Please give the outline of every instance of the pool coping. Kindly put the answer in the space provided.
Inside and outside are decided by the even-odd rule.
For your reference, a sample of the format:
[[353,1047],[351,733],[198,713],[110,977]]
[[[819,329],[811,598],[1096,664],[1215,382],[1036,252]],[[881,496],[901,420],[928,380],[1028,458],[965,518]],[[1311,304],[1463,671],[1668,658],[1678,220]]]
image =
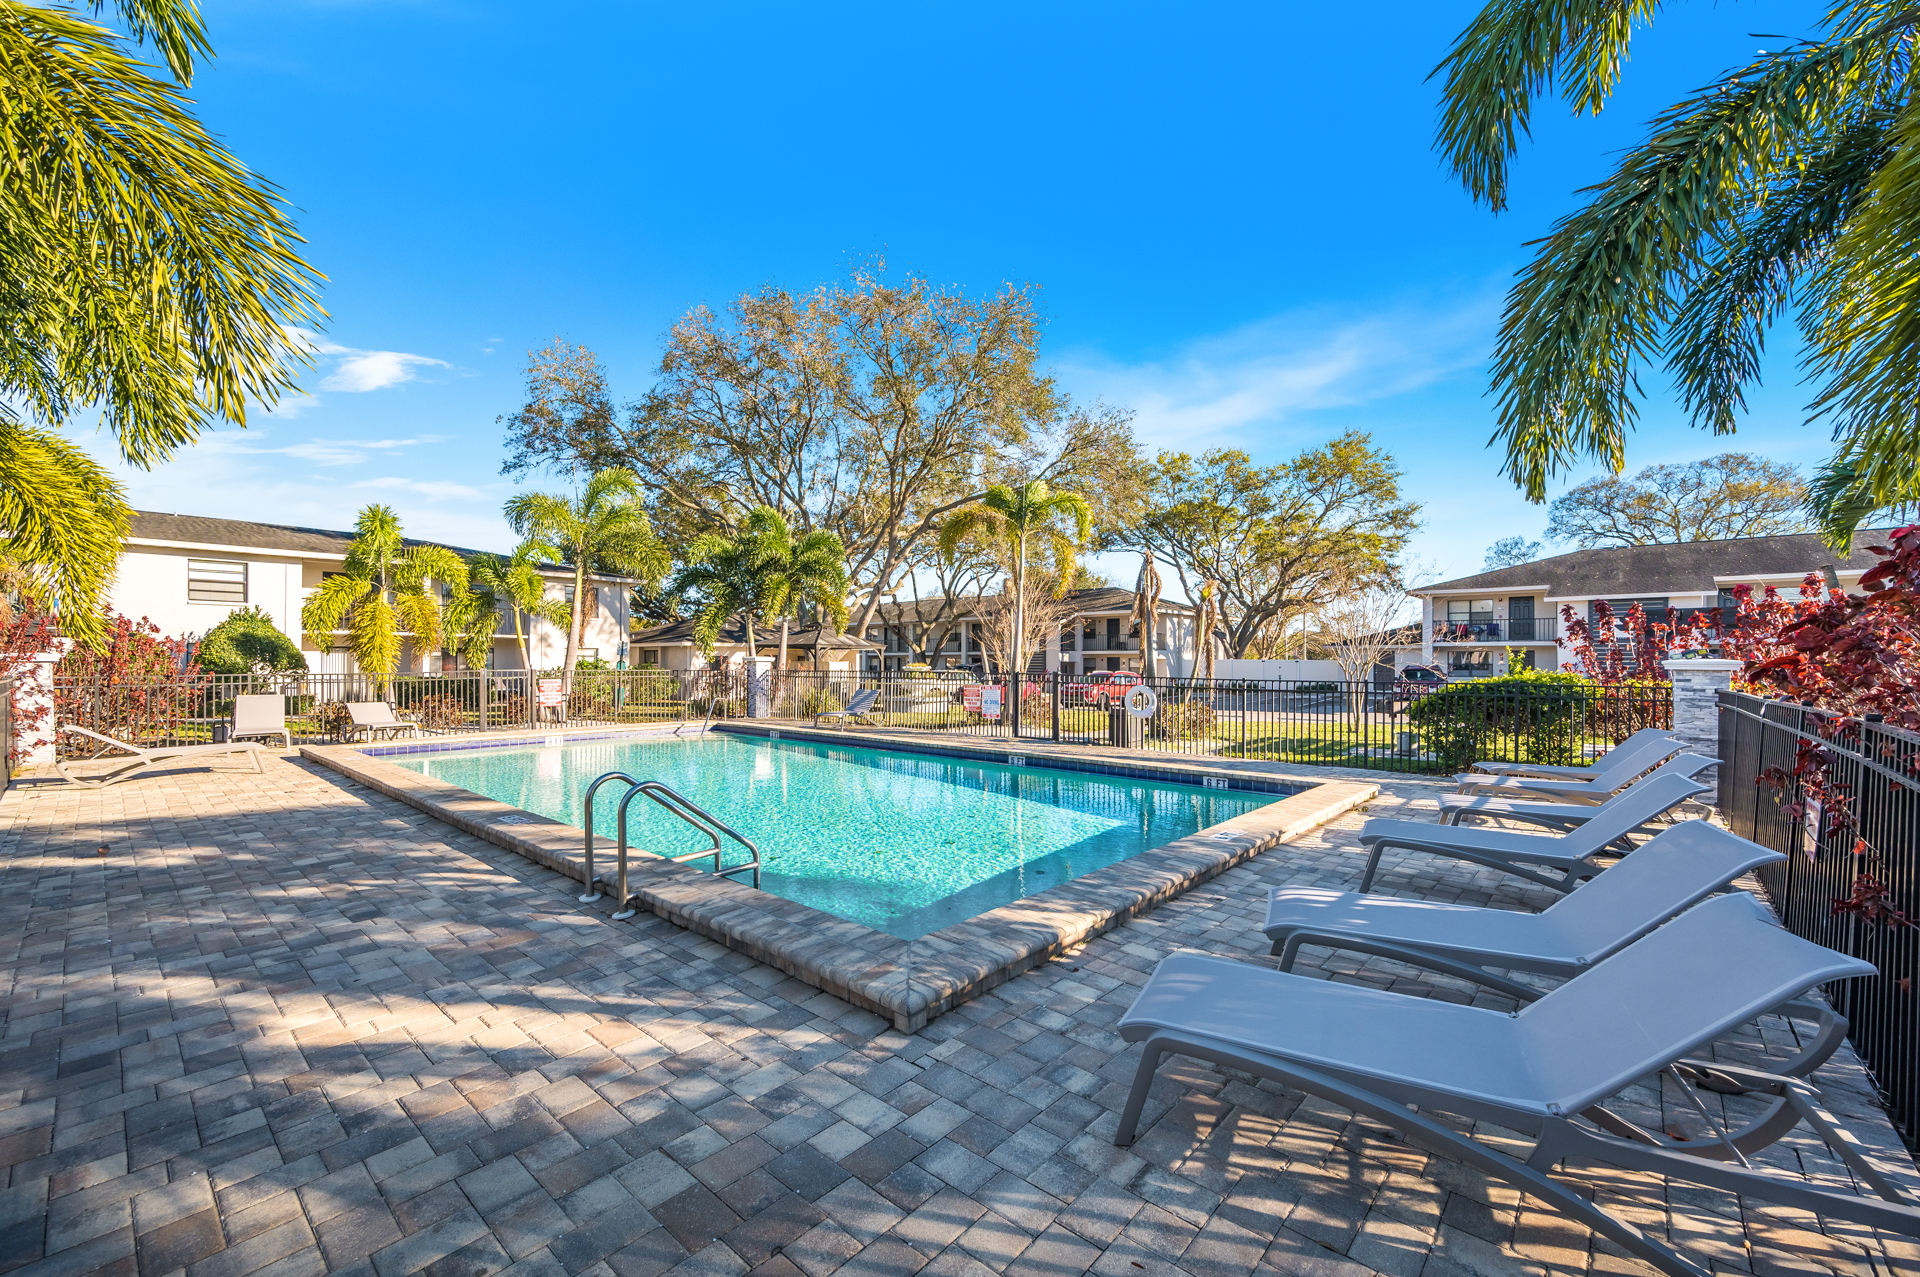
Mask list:
[[[629,887],[652,912],[887,1019],[900,1032],[915,1032],[931,1019],[1011,978],[1377,796],[1377,783],[1331,779],[1121,861],[911,941],[685,866],[643,855],[629,864]],[[299,755],[513,853],[584,883],[583,830],[384,761],[398,753],[441,752],[365,745],[304,746]],[[722,732],[1007,763],[1011,742],[927,742],[925,749],[791,726],[727,723]],[[1024,765],[1273,792],[1271,779],[1197,764],[1109,764],[1033,756]],[[463,749],[673,734],[671,726],[643,726],[626,730],[514,731],[464,738]],[[611,887],[611,847],[596,860],[596,880]]]

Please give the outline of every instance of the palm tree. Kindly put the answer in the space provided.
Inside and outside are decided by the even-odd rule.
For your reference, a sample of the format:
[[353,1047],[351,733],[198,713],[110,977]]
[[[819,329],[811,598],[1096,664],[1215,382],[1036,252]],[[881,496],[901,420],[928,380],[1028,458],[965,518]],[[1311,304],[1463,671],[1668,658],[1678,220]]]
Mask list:
[[[1077,493],[1053,490],[1045,480],[1035,479],[1016,487],[994,484],[974,503],[951,515],[940,527],[939,546],[942,557],[950,562],[961,542],[974,535],[995,543],[1005,552],[1012,571],[1015,606],[1013,648],[1014,662],[1021,667],[1007,674],[1016,690],[1026,662],[1025,593],[1029,542],[1036,541],[1051,558],[1061,594],[1072,579],[1078,547],[1087,541],[1092,532],[1092,511],[1086,499]],[[1075,530],[1071,538],[1059,525],[1063,518],[1070,519]],[[1017,693],[1015,689],[1015,719],[1018,723]]]
[[849,587],[844,546],[838,534],[818,529],[796,537],[777,510],[762,505],[749,514],[750,537],[761,555],[760,568],[769,578],[765,596],[766,614],[781,619],[781,637],[776,668],[786,669],[790,623],[802,606],[824,611],[838,627],[847,621],[846,597]]
[[344,626],[348,631],[348,649],[362,670],[376,674],[382,687],[399,664],[402,637],[412,637],[417,653],[437,649],[445,632],[440,589],[448,591],[457,609],[465,605],[469,576],[463,559],[442,545],[407,545],[397,514],[388,506],[373,504],[360,511],[342,572],[326,577],[301,609],[306,644],[323,652],[333,645],[333,633]]
[[747,655],[756,654],[754,617],[774,612],[774,600],[783,587],[777,573],[781,537],[791,546],[791,535],[785,520],[770,507],[759,506],[748,513],[737,536],[729,537],[714,533],[701,534],[688,547],[687,562],[668,586],[668,595],[677,599],[691,592],[703,596],[693,635],[704,656],[710,659],[726,621],[737,614],[744,619]]
[[[97,416],[115,434],[123,460],[144,467],[164,459],[220,419],[244,426],[249,403],[271,405],[292,382],[305,348],[288,330],[317,322],[317,276],[294,250],[299,241],[277,194],[202,130],[181,91],[209,44],[191,0],[114,0],[129,33],[126,39],[64,8],[12,4],[0,26],[0,72],[9,102],[0,125],[9,161],[0,192],[0,254],[8,264],[0,295],[0,567],[25,575],[41,604],[59,613],[68,632],[92,641],[102,637],[98,595],[113,578],[130,514],[121,486],[57,431],[76,415]],[[130,43],[148,39],[164,54],[177,85],[153,78]]]
[[522,622],[523,614],[541,617],[558,627],[568,625],[571,611],[563,599],[546,599],[545,593],[546,580],[537,572],[536,561],[546,557],[539,542],[523,542],[510,556],[486,555],[477,557],[470,565],[473,592],[476,598],[485,598],[490,612],[503,608],[510,613],[522,668],[531,668],[526,636]]
[[[1764,332],[1785,310],[1797,309],[1811,372],[1822,382],[1811,411],[1832,421],[1838,448],[1812,484],[1810,507],[1836,546],[1874,509],[1920,499],[1920,310],[1910,302],[1920,284],[1920,258],[1910,250],[1920,228],[1920,186],[1910,176],[1920,162],[1920,120],[1909,103],[1911,45],[1920,17],[1913,9],[1844,1],[1831,10],[1823,38],[1779,43],[1663,113],[1583,207],[1558,223],[1510,292],[1492,375],[1509,475],[1537,502],[1551,477],[1588,457],[1622,469],[1625,429],[1635,421],[1638,368],[1662,355],[1695,425],[1732,433],[1749,383],[1757,380]],[[1440,66],[1446,85],[1438,144],[1471,193],[1498,211],[1506,203],[1507,167],[1537,94],[1555,85],[1583,112],[1598,113],[1614,88],[1641,12],[1598,0],[1491,0]]]
[[672,563],[669,553],[653,532],[640,497],[639,481],[630,469],[615,467],[593,473],[577,497],[570,498],[540,493],[520,493],[507,501],[504,514],[515,531],[530,543],[530,551],[571,565],[574,576],[563,673],[569,691],[584,631],[589,573],[597,570],[635,577],[651,584],[659,582]]

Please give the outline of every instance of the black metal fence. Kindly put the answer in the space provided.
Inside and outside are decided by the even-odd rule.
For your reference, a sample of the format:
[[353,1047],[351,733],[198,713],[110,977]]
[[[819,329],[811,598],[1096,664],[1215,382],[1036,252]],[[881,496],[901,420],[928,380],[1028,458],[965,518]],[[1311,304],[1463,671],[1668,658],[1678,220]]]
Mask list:
[[[1920,736],[1876,723],[1861,723],[1792,703],[1724,691],[1720,696],[1719,808],[1735,833],[1790,856],[1786,861],[1758,873],[1785,925],[1794,933],[1875,964],[1879,978],[1842,981],[1826,989],[1837,1010],[1850,1020],[1849,1038],[1874,1077],[1895,1123],[1910,1148],[1920,1146],[1920,1024],[1916,1016],[1915,976],[1920,974],[1920,928],[1835,910],[1836,902],[1849,899],[1864,874],[1887,893],[1880,903],[1920,920],[1920,802],[1913,765],[1920,756]],[[1822,805],[1794,773],[1803,743],[1827,753],[1829,782],[1841,801]],[[1767,774],[1784,783],[1778,788],[1759,779]]]
[[1456,682],[1437,690],[1392,682],[1198,680],[1167,678],[1145,680],[1153,704],[1126,707],[1136,676],[1033,675],[1014,683],[984,682],[959,674],[932,672],[915,675],[790,674],[776,677],[769,711],[773,717],[806,719],[849,704],[860,691],[874,693],[866,712],[878,726],[954,733],[985,738],[1121,746],[1159,752],[1421,773],[1451,773],[1481,759],[1574,764],[1593,758],[1641,727],[1671,725],[1671,692],[1663,685],[1528,688]]
[[[643,670],[577,672],[569,688],[557,672],[465,671],[443,675],[290,674],[246,675],[184,675],[164,680],[129,682],[55,680],[54,701],[59,726],[75,724],[131,744],[149,746],[201,743],[223,738],[232,725],[237,696],[278,695],[296,743],[326,743],[351,737],[350,702],[389,701],[399,716],[431,732],[473,732],[562,722],[632,724],[747,713],[747,680],[737,672],[723,670],[678,672]],[[61,756],[90,755],[100,747],[70,733],[57,738]]]
[[[563,697],[553,690],[557,674],[517,671],[469,671],[445,675],[188,676],[152,683],[55,683],[59,724],[74,723],[137,745],[179,744],[213,740],[229,729],[237,695],[280,695],[297,742],[339,741],[351,735],[348,702],[390,700],[398,714],[433,732],[466,732],[554,723],[631,724],[753,717],[808,721],[860,701],[870,722],[883,727],[990,738],[1117,746],[1165,753],[1420,773],[1450,773],[1480,759],[1574,764],[1592,758],[1640,727],[1670,725],[1672,699],[1666,686],[1515,688],[1456,682],[1438,690],[1395,683],[1319,681],[1265,682],[1155,678],[1147,681],[1152,706],[1142,704],[1136,676],[1035,675],[1009,685],[954,673],[888,674],[792,671],[754,677],[738,669],[683,671],[647,669],[578,672]],[[92,753],[95,748],[68,734],[59,744],[68,753]]]

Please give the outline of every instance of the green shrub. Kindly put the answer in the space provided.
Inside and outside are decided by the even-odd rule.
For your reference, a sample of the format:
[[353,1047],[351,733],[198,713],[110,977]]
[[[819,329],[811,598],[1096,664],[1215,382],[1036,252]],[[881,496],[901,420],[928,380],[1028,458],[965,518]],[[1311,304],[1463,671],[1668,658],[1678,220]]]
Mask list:
[[1147,731],[1150,736],[1161,739],[1203,739],[1213,731],[1217,715],[1210,703],[1200,700],[1186,700],[1182,701],[1162,700],[1148,722]]
[[1589,711],[1599,689],[1587,679],[1569,672],[1531,671],[1448,684],[1412,703],[1406,716],[1420,731],[1421,747],[1448,768],[1463,768],[1481,759],[1566,765],[1579,759]]
[[202,669],[211,673],[234,675],[275,672],[304,671],[308,668],[304,657],[295,643],[276,626],[268,613],[256,606],[235,610],[207,632],[194,657]]
[[800,700],[798,716],[812,718],[824,713],[835,711],[842,707],[839,698],[831,687],[820,686],[806,690]]

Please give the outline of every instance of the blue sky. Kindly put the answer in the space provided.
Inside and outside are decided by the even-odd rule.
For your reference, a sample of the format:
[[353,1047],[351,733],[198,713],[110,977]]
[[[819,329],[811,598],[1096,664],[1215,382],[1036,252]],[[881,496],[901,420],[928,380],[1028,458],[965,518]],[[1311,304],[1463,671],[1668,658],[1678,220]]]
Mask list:
[[[206,123],[243,159],[285,190],[328,286],[308,394],[243,430],[222,430],[155,471],[125,475],[138,507],[343,528],[372,499],[397,506],[411,533],[504,550],[499,416],[515,408],[525,352],[557,334],[599,350],[623,399],[646,388],[662,334],[685,310],[772,283],[804,291],[870,256],[984,293],[1007,279],[1041,287],[1048,363],[1075,396],[1131,406],[1148,448],[1233,446],[1274,461],[1357,425],[1396,455],[1425,514],[1411,556],[1443,576],[1475,571],[1492,540],[1541,532],[1546,517],[1499,476],[1484,378],[1503,291],[1526,251],[1661,106],[1767,43],[1749,31],[1798,31],[1778,6],[1727,4],[1670,9],[1640,40],[1621,97],[1597,120],[1545,103],[1519,163],[1513,210],[1497,218],[1469,202],[1431,153],[1437,87],[1424,78],[1474,11],[1468,4],[1345,6],[600,4],[566,8],[437,0],[211,0],[204,7],[218,56],[192,87]],[[1794,368],[1782,358],[1733,445],[1806,465],[1825,453],[1825,431],[1802,425]],[[1707,456],[1729,445],[1688,429],[1663,398],[1647,404],[1628,466]]]

